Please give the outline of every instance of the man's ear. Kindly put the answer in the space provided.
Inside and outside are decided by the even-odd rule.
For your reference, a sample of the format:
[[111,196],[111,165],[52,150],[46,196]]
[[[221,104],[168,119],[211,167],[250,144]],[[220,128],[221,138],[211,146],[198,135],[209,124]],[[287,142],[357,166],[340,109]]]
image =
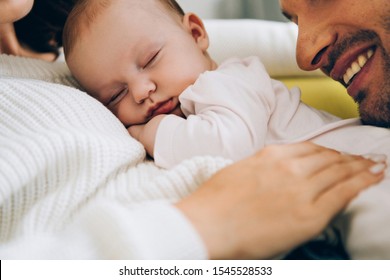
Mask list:
[[192,13],[186,13],[183,18],[182,20],[185,27],[192,36],[202,51],[207,51],[207,50],[209,46],[209,40],[207,32],[202,21],[196,14]]

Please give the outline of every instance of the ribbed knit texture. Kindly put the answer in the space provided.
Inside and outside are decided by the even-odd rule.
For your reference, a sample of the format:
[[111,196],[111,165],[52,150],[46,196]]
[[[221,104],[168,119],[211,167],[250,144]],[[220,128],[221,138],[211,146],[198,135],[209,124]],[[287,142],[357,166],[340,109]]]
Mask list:
[[[133,139],[116,117],[97,101],[81,91],[61,84],[77,86],[64,63],[47,63],[36,60],[0,55],[0,249],[2,258],[36,257],[55,258],[67,257],[110,258],[203,258],[207,256],[195,231],[170,203],[187,195],[219,169],[228,164],[227,160],[206,157],[190,160],[171,170],[158,169],[152,161],[145,160],[145,151],[141,144]],[[93,225],[84,232],[92,231],[99,235],[101,251],[94,253],[97,235],[84,238],[89,241],[68,253],[61,246],[54,254],[39,252],[38,244],[43,248],[55,239],[58,245],[73,240],[67,232],[79,231],[81,227],[75,226],[82,221],[84,228]],[[177,243],[178,236],[166,236],[181,229],[188,236],[178,248],[167,249],[165,245]],[[118,251],[106,254],[107,250],[113,243],[114,236],[101,237],[106,232],[115,231],[118,236]],[[31,240],[31,252],[17,252],[24,240]],[[130,219],[114,231],[118,224],[116,213],[123,208],[122,216]],[[164,229],[164,221],[155,210],[171,220],[172,229]],[[89,209],[106,212],[106,223],[102,224],[99,216]],[[155,227],[153,234],[148,236],[143,230]],[[163,244],[160,249],[148,246],[156,243]],[[113,204],[112,210],[101,205]],[[12,245],[13,239],[21,241]],[[41,233],[48,237],[42,239]],[[151,209],[146,212],[139,209]],[[65,236],[62,241],[58,236]]]

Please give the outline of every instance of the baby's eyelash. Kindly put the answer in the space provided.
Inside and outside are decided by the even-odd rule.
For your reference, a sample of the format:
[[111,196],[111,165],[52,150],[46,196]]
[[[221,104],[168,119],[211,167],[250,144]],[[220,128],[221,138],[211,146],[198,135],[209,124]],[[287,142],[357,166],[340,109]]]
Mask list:
[[112,103],[114,100],[115,102],[115,100],[118,96],[120,93],[118,93],[111,97],[110,101],[109,99],[109,103]]
[[155,60],[160,52],[161,51],[157,51],[148,61],[143,68],[145,68],[151,65]]
[[125,95],[126,93],[127,95],[128,89],[129,88],[125,88],[121,90],[118,93],[114,94],[108,102],[106,106],[111,106],[115,105],[119,100],[120,102],[121,97]]

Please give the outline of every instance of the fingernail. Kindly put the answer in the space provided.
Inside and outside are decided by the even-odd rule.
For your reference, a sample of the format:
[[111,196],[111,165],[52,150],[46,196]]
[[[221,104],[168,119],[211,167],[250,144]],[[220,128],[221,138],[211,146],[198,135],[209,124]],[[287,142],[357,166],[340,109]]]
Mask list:
[[382,163],[386,162],[387,158],[387,156],[383,154],[367,154],[362,156],[365,158],[371,160],[378,163]]
[[382,163],[379,163],[374,165],[368,170],[373,174],[377,174],[381,173],[386,169],[386,165]]

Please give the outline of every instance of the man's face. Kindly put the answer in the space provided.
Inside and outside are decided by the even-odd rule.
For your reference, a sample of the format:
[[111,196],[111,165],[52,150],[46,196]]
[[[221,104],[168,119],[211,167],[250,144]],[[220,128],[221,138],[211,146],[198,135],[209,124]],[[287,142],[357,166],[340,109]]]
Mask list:
[[347,89],[348,93],[359,105],[360,113],[363,123],[386,127],[390,127],[390,0],[374,0],[370,1],[360,0],[280,0],[281,8],[286,17],[298,24],[299,30],[297,45],[297,63],[303,70],[312,70],[320,68],[324,73],[343,84]]

